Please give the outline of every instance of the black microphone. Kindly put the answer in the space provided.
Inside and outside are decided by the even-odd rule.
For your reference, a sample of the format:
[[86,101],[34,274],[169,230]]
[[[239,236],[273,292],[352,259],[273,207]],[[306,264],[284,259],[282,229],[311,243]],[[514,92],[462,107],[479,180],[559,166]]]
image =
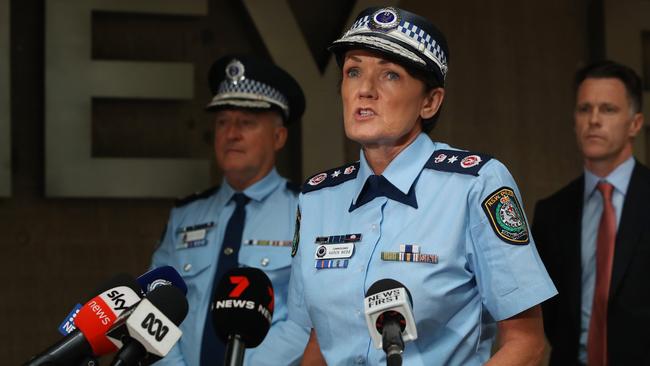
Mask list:
[[225,273],[217,286],[212,304],[213,325],[218,336],[226,345],[225,361],[224,366],[242,366],[245,348],[257,347],[263,340],[268,332],[271,325],[274,306],[274,296],[271,282],[264,272],[256,268],[246,267],[233,269]]
[[136,306],[125,315],[126,319],[122,318],[116,328],[108,332],[108,337],[116,343],[116,337],[123,345],[116,355],[111,366],[135,366],[145,359],[154,362],[165,356],[181,337],[182,333],[177,327],[186,317],[188,310],[188,303],[182,290],[174,286],[161,286],[154,289]]
[[124,310],[140,300],[140,287],[132,276],[125,274],[120,274],[105,283],[102,287],[106,289],[90,300],[82,307],[74,321],[77,329],[29,361],[25,365],[31,366],[50,365],[79,365],[98,356],[109,353],[115,350],[114,346],[107,340],[104,333]]
[[386,354],[388,366],[400,366],[402,362],[402,355],[405,341],[417,339],[417,332],[411,309],[412,305],[411,295],[406,287],[398,281],[391,279],[381,279],[372,284],[366,293],[365,302],[365,315],[370,335],[376,348],[383,348]]

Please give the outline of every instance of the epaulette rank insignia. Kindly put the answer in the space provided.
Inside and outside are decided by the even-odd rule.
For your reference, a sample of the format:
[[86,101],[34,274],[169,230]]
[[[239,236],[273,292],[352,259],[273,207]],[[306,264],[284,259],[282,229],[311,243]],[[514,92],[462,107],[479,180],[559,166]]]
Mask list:
[[181,207],[199,199],[206,198],[210,196],[216,192],[219,188],[219,186],[218,185],[204,191],[195,193],[183,198],[177,199],[174,204],[174,207]]
[[313,191],[323,188],[335,186],[352,179],[356,178],[357,174],[358,174],[359,162],[346,165],[323,172],[313,175],[303,183],[302,190],[303,193],[307,193]]
[[493,158],[490,156],[473,152],[458,150],[436,150],[425,165],[425,168],[441,171],[473,175],[478,176],[479,171],[485,163],[486,163]]

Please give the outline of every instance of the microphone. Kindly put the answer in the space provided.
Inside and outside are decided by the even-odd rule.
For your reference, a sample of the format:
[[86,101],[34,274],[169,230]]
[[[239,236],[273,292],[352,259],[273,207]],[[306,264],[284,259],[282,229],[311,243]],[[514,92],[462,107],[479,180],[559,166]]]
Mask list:
[[224,366],[239,366],[243,364],[245,348],[257,347],[263,340],[268,332],[271,325],[274,306],[274,296],[271,282],[264,272],[256,268],[250,267],[232,269],[225,273],[217,286],[211,307],[214,328],[217,335],[226,345],[225,361]]
[[158,287],[164,285],[171,285],[181,290],[184,296],[187,294],[187,285],[178,272],[172,266],[162,266],[153,269],[139,276],[136,280],[145,293],[149,293]]
[[[136,280],[142,290],[142,295],[150,292],[159,286],[166,285],[171,285],[180,289],[185,296],[187,293],[187,288],[186,284],[178,272],[172,266],[162,266],[151,270],[139,276]],[[60,325],[58,329],[61,334],[65,336],[69,334],[76,329],[74,323],[74,319],[83,305],[77,304],[63,321]],[[100,293],[112,287],[105,284],[99,287],[95,293]],[[121,348],[121,344],[117,346]]]
[[106,334],[114,343],[123,345],[111,364],[113,366],[120,366],[137,365],[144,359],[149,357],[153,363],[166,355],[181,337],[182,332],[178,327],[187,315],[188,305],[184,292],[176,287],[164,285],[154,289],[136,306],[123,315],[118,322],[122,323]]
[[139,294],[141,290],[138,284],[129,274],[116,275],[109,283],[113,286],[103,286],[108,288],[82,306],[74,320],[77,329],[29,361],[25,365],[31,366],[44,365],[67,365],[80,364],[82,360],[94,356],[99,356],[116,350],[115,346],[103,335],[111,326],[120,313],[140,300]]
[[400,366],[402,362],[402,355],[404,348],[404,342],[417,339],[417,331],[411,309],[412,300],[408,289],[398,281],[391,279],[381,279],[372,284],[366,293],[364,302],[365,308],[365,316],[370,335],[376,348],[383,348],[386,354],[388,366]]

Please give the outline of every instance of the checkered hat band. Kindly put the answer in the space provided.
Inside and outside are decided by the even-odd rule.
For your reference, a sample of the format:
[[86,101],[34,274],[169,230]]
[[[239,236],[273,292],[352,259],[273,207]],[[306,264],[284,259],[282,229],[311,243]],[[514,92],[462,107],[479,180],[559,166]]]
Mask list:
[[380,33],[405,43],[413,47],[422,53],[426,57],[435,63],[440,69],[443,75],[446,75],[447,69],[447,59],[443,50],[433,37],[417,26],[407,21],[402,20],[398,26],[394,29],[387,31],[374,30],[369,27],[370,20],[370,16],[364,16],[356,21],[350,29],[340,40],[343,41],[356,34],[363,33]]
[[229,80],[222,81],[214,98],[211,105],[218,100],[233,99],[259,101],[264,101],[280,107],[287,117],[289,113],[288,99],[281,93],[277,89],[273,88],[266,84],[250,79],[246,79],[246,78],[235,83]]

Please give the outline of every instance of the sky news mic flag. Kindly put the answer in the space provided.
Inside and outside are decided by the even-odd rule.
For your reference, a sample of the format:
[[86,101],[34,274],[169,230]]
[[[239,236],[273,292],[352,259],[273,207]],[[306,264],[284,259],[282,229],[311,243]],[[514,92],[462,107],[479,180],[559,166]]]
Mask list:
[[245,267],[243,268],[235,268],[225,273],[221,279],[216,289],[212,305],[213,325],[218,336],[227,345],[226,352],[226,365],[243,363],[244,348],[256,347],[263,341],[271,326],[274,307],[274,294],[271,282],[264,272],[256,268]]
[[404,285],[394,279],[381,279],[372,284],[368,290],[364,301],[366,321],[370,335],[376,348],[382,348],[386,353],[387,365],[401,365],[401,354],[404,349],[404,342],[417,339],[417,331],[412,313],[412,302],[410,293]]
[[132,276],[125,274],[115,276],[109,283],[113,286],[103,286],[108,288],[82,306],[74,320],[77,329],[25,364],[30,366],[45,365],[71,365],[80,364],[84,358],[91,356],[99,356],[112,352],[117,348],[105,337],[105,332],[109,329],[120,313],[139,301],[141,288]]

